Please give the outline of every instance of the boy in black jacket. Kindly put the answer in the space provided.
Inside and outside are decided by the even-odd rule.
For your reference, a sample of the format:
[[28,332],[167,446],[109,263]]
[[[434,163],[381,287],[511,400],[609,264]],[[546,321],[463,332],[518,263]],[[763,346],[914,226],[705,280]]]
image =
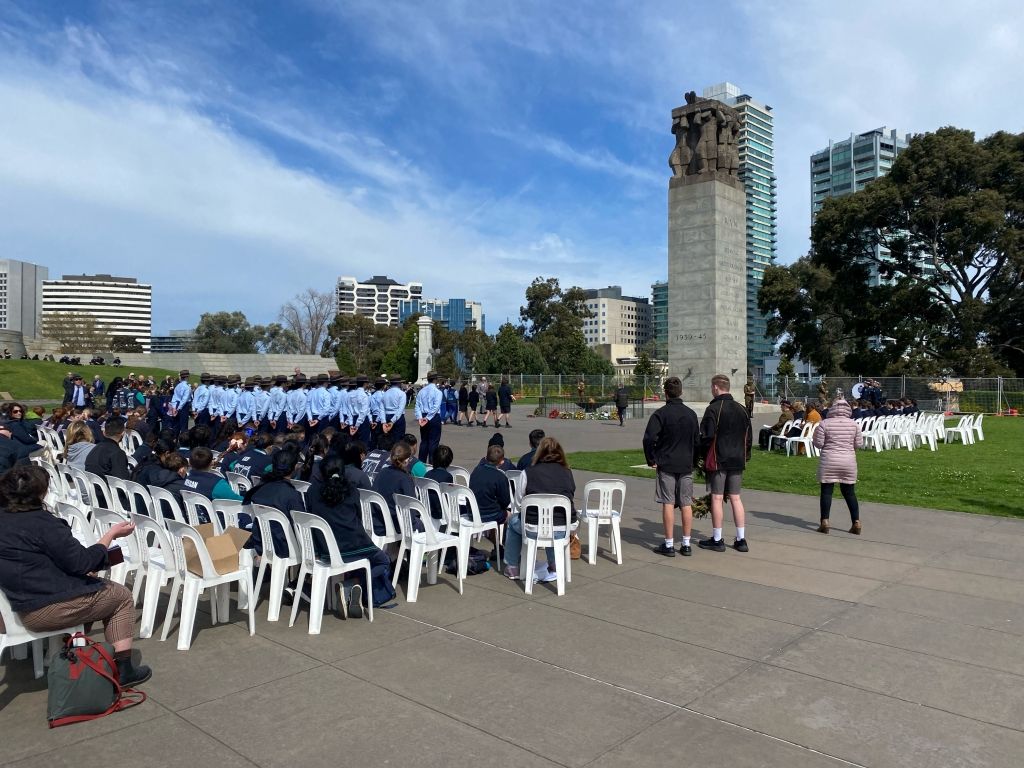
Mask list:
[[674,376],[665,380],[663,387],[667,402],[650,417],[643,439],[643,447],[647,464],[657,470],[656,487],[656,501],[662,505],[664,532],[664,543],[653,548],[655,552],[670,557],[675,557],[673,533],[675,508],[680,507],[682,515],[683,540],[679,550],[684,557],[692,555],[690,540],[692,523],[693,469],[699,445],[698,421],[695,412],[681,401],[682,384],[679,378]]

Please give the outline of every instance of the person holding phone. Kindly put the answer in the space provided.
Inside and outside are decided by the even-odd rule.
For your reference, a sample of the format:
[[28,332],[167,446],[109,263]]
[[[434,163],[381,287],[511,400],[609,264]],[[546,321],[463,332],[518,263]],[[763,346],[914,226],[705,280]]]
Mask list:
[[71,626],[103,621],[106,642],[112,644],[121,686],[133,686],[145,682],[153,674],[147,665],[134,666],[131,655],[136,614],[131,590],[122,585],[91,575],[118,562],[119,549],[109,550],[113,541],[134,534],[135,526],[127,522],[115,524],[92,546],[86,547],[77,541],[66,521],[51,514],[42,505],[49,486],[49,475],[38,466],[22,465],[10,469],[0,477],[0,587],[27,629],[40,632],[58,630]]

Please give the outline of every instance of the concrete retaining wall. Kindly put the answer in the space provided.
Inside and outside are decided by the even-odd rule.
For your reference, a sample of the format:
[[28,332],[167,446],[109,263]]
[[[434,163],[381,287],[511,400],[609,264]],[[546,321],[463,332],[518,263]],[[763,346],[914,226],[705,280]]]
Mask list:
[[[237,374],[244,378],[248,376],[259,375],[263,376],[281,374],[292,375],[296,366],[307,376],[327,372],[336,369],[335,359],[310,355],[179,353],[118,353],[123,367],[129,369],[133,367],[151,367],[168,369],[173,371],[188,369],[194,376],[204,372],[215,374]],[[92,357],[92,353],[77,353],[84,364]],[[110,364],[115,355],[111,353],[102,353],[106,364]]]

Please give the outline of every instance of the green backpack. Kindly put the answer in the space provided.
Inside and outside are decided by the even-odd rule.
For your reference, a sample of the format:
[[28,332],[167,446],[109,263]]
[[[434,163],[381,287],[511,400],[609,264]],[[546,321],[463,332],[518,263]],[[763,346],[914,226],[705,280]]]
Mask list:
[[112,647],[107,644],[93,641],[81,633],[65,636],[63,648],[51,657],[48,675],[48,720],[50,728],[96,719],[144,702],[147,694],[121,686]]

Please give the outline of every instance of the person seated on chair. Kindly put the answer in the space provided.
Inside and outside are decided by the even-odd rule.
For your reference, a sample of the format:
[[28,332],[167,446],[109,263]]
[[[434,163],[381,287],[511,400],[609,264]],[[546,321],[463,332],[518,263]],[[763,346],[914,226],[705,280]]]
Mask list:
[[489,445],[486,462],[477,466],[470,475],[469,488],[475,495],[482,522],[495,521],[502,525],[506,522],[512,501],[509,482],[501,467],[505,461],[504,449],[499,445]]
[[126,455],[119,445],[125,429],[125,421],[122,417],[108,419],[103,426],[104,439],[98,442],[85,459],[85,470],[105,478],[111,476],[126,480],[130,478],[130,473]]
[[159,486],[171,493],[179,503],[180,508],[184,509],[184,502],[181,492],[185,490],[192,490],[184,483],[189,467],[188,461],[179,454],[172,452],[164,456],[161,463],[165,471],[164,480]]
[[84,470],[87,456],[95,448],[94,435],[88,425],[81,421],[77,421],[72,423],[66,433],[63,455],[64,460],[69,466]]
[[271,469],[269,453],[275,437],[269,433],[263,432],[254,435],[250,438],[247,445],[241,450],[236,449],[232,451],[230,446],[221,461],[220,468],[222,472],[232,471],[248,479],[253,479],[261,476]]
[[529,434],[530,451],[524,454],[516,463],[516,469],[524,470],[532,464],[534,456],[539,445],[545,436],[545,432],[540,429],[534,429]]
[[8,412],[8,427],[12,439],[25,445],[31,446],[33,451],[39,449],[37,432],[35,422],[25,420],[26,411],[25,406],[17,402],[9,403]]
[[94,546],[86,547],[76,540],[67,522],[42,508],[50,478],[42,468],[31,465],[15,466],[0,476],[0,587],[27,630],[39,633],[64,629],[79,624],[88,626],[97,621],[103,621],[106,641],[112,645],[121,686],[138,685],[148,680],[152,673],[148,666],[132,664],[131,651],[136,614],[131,589],[91,574],[110,568],[108,550],[116,539],[133,535],[135,526],[127,522],[117,523],[107,530]]
[[793,403],[793,412],[792,417],[794,424],[786,433],[785,437],[799,437],[801,433],[803,424],[797,424],[797,422],[802,422],[806,416],[806,411],[804,403],[798,400]]
[[[440,444],[431,458],[432,468],[424,476],[439,483],[454,484],[454,478],[448,469],[452,464],[454,456],[452,449],[448,445]],[[433,493],[429,495],[431,517],[437,520],[442,519],[441,500]]]
[[424,477],[428,471],[426,464],[418,459],[416,448],[418,440],[413,433],[406,433],[402,439],[409,445],[412,452],[408,465],[409,474],[413,477]]
[[[504,437],[499,433],[495,433],[488,439],[488,450],[493,446],[500,446],[504,452]],[[504,458],[501,464],[498,468],[504,471],[516,469],[516,466],[509,459]],[[479,465],[485,465],[489,462],[485,451],[485,456],[479,460]]]
[[5,471],[18,464],[29,463],[29,456],[35,451],[32,447],[19,442],[12,439],[8,425],[4,422],[0,422],[0,472]]
[[820,423],[822,417],[818,409],[819,409],[820,404],[817,400],[808,402],[804,419],[808,423]]
[[793,416],[793,412],[788,401],[783,400],[781,403],[781,410],[780,415],[775,425],[762,427],[759,434],[759,448],[767,451],[772,437],[780,435],[786,422],[792,420]]
[[188,461],[190,468],[184,479],[185,490],[197,493],[211,500],[221,499],[241,501],[243,497],[233,490],[229,482],[220,475],[212,471],[213,454],[211,450],[203,445],[193,448]]
[[[270,507],[282,512],[290,522],[291,510],[306,511],[302,494],[292,485],[291,480],[299,460],[299,453],[290,447],[286,447],[272,454],[272,470],[264,476],[263,481],[245,492],[242,500],[244,505],[257,504]],[[262,556],[263,550],[262,534],[259,526],[248,519],[248,515],[240,514],[240,523],[243,528],[251,524],[251,534],[246,546]],[[290,555],[285,533],[272,523],[271,526],[274,551],[278,556],[286,557]]]
[[361,440],[350,440],[339,454],[345,463],[345,478],[359,489],[372,490],[372,483],[370,477],[363,469],[363,464],[367,456],[367,447]]
[[[376,475],[373,481],[373,489],[384,498],[389,507],[395,529],[399,530],[399,522],[394,497],[396,493],[416,498],[415,485],[409,472],[408,467],[412,453],[412,447],[406,440],[399,440],[392,448],[388,462]],[[384,535],[386,531],[383,520],[378,520],[375,508],[373,526],[375,535]],[[413,521],[417,531],[423,531],[422,523],[416,515]]]
[[[557,494],[566,498],[566,505],[555,509],[553,519],[554,526],[577,525],[577,514],[573,500],[576,492],[576,484],[562,447],[554,437],[544,437],[537,449],[534,462],[526,471],[528,495],[536,493]],[[505,575],[512,580],[520,578],[519,567],[521,554],[524,525],[536,525],[539,519],[536,507],[527,507],[522,514],[514,516],[507,527],[505,550]],[[554,549],[547,548],[547,571],[540,569],[536,575],[525,574],[525,578],[535,577],[540,581],[554,581],[557,577]],[[565,532],[556,532],[556,538],[565,538]]]
[[[331,528],[343,562],[350,562],[364,558],[370,560],[371,570],[370,590],[374,607],[381,607],[395,598],[396,594],[391,583],[391,561],[388,555],[374,544],[363,527],[358,487],[348,479],[350,466],[339,454],[329,454],[318,465],[318,477],[307,493],[308,511],[324,519]],[[364,573],[345,574],[353,582],[339,603],[342,607],[347,604],[347,615],[356,618],[362,617],[362,594],[366,589]],[[314,535],[315,542],[319,545],[318,537]]]

